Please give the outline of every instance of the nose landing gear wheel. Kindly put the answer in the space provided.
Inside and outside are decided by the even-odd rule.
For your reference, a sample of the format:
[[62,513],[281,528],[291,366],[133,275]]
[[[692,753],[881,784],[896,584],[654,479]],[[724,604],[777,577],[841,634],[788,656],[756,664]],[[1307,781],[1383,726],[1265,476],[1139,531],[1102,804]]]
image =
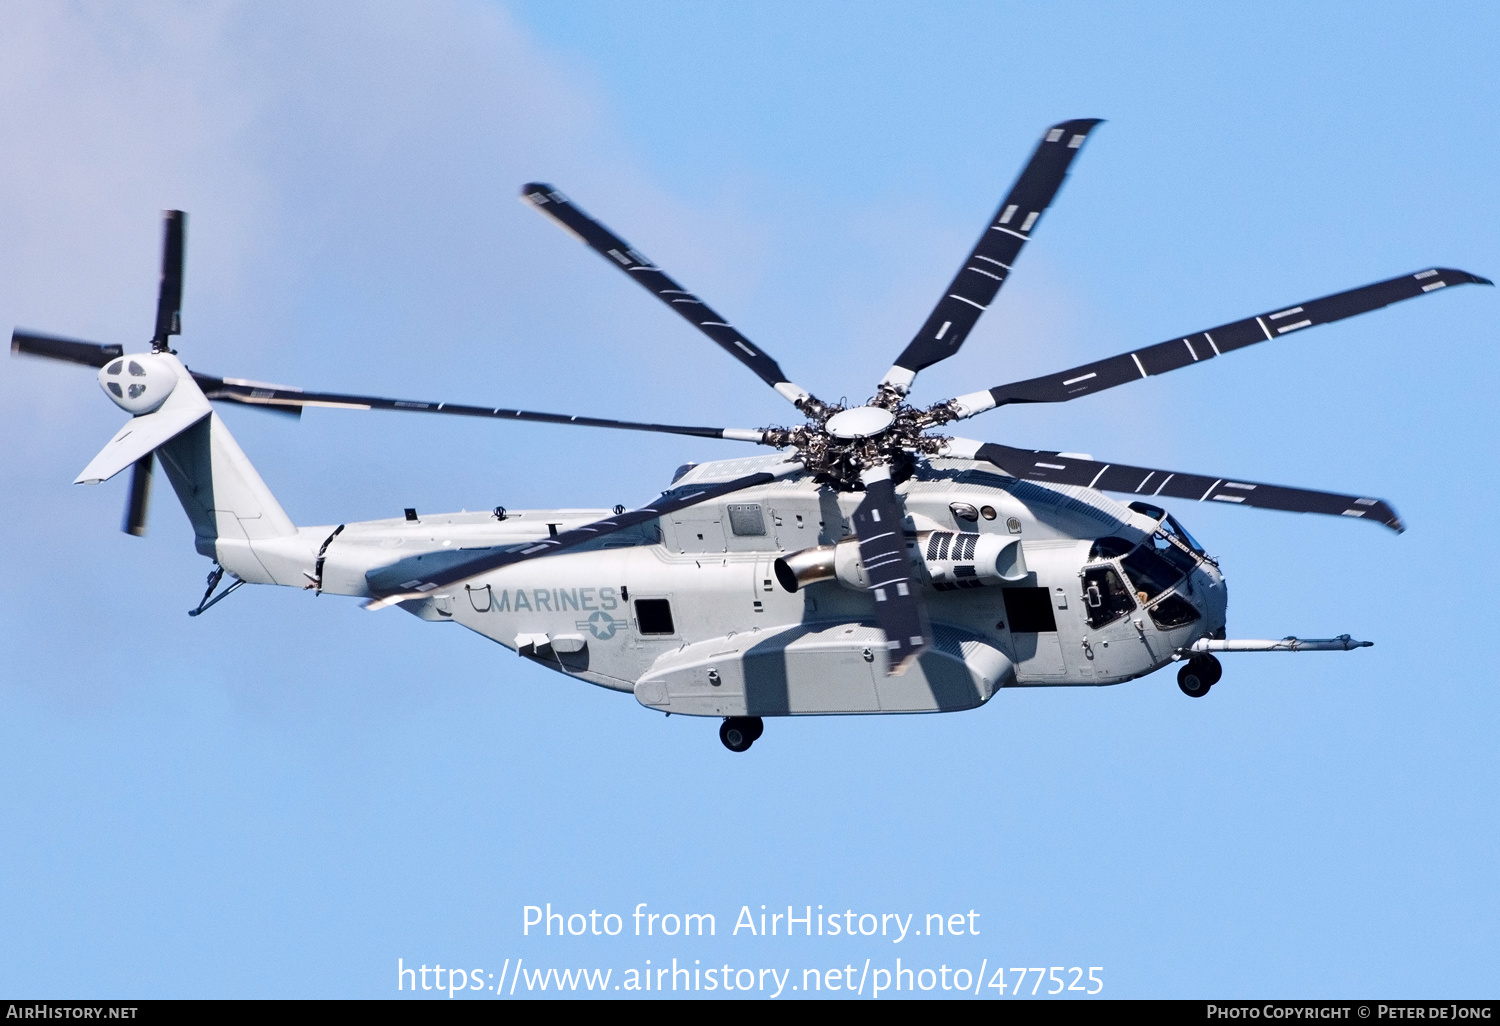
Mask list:
[[749,749],[755,740],[759,738],[763,732],[763,721],[758,717],[728,717],[723,722],[719,730],[719,736],[725,747],[735,752],[743,752]]
[[1203,697],[1222,676],[1222,665],[1212,654],[1193,658],[1183,665],[1178,673],[1178,684],[1183,693],[1191,697]]

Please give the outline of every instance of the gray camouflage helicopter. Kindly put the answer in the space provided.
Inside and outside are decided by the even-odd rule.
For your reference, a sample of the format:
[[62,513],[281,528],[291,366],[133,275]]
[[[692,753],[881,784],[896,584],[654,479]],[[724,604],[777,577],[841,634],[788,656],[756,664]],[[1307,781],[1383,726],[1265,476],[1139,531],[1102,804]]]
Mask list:
[[[456,622],[564,675],[633,695],[650,710],[721,718],[720,739],[734,752],[750,748],[768,716],[956,711],[984,705],[1001,686],[1114,685],[1180,661],[1179,686],[1189,696],[1205,696],[1222,674],[1214,651],[1346,650],[1371,644],[1350,639],[1227,640],[1226,587],[1219,565],[1157,500],[1186,499],[1371,520],[1401,532],[1397,514],[1384,500],[1102,462],[1077,454],[1029,450],[941,435],[944,426],[1007,404],[1063,402],[1454,285],[1490,281],[1457,269],[1431,268],[1247,318],[1081,366],[919,407],[906,401],[917,373],[957,352],[1002,285],[1097,120],[1082,118],[1051,127],[939,302],[865,405],[847,408],[817,400],[725,319],[549,185],[528,184],[521,197],[667,304],[794,405],[804,424],[751,430],[652,424],[494,408],[306,391],[189,371],[168,344],[180,329],[185,214],[168,211],[157,319],[149,354],[16,330],[12,351],[95,366],[106,395],[133,416],[76,479],[95,484],[133,467],[124,531],[143,535],[154,463],[158,457],[194,528],[197,551],[216,561],[196,616],[246,583],[275,584],[363,598],[370,610],[395,605],[432,622]],[[214,399],[300,414],[305,406],[399,410],[657,432],[759,443],[777,453],[684,465],[658,499],[640,508],[467,512],[333,525],[298,526],[288,517],[211,406]],[[1106,491],[1141,497],[1125,505],[1103,496]]]

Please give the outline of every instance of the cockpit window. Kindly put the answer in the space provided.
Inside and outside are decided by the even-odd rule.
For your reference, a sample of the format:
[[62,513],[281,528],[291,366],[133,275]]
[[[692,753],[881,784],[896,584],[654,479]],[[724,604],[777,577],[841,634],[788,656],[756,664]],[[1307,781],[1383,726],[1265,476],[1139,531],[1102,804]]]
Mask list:
[[1187,574],[1155,552],[1152,547],[1143,545],[1126,556],[1122,562],[1132,584],[1143,602],[1151,597],[1168,590]]
[[1112,566],[1090,568],[1084,571],[1083,583],[1086,618],[1090,628],[1097,629],[1131,612],[1136,606],[1121,577]]
[[1097,539],[1092,545],[1089,556],[1090,560],[1106,559],[1125,555],[1134,547],[1134,543],[1119,537],[1109,536]]
[[1184,575],[1191,572],[1197,564],[1197,559],[1191,554],[1173,543],[1164,533],[1151,536],[1151,544],[1153,552],[1168,562]]
[[1155,520],[1161,520],[1167,515],[1165,510],[1161,508],[1144,502],[1136,501],[1132,501],[1129,505],[1129,509]]
[[1201,556],[1206,552],[1203,548],[1172,515],[1168,514],[1162,527],[1179,538],[1195,553]]

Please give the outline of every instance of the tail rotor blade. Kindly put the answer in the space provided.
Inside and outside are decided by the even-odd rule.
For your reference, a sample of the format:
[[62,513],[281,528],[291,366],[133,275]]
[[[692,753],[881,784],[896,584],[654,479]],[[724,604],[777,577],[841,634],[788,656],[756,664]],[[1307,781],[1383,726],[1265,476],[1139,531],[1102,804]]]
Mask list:
[[165,212],[162,268],[155,331],[152,342],[154,352],[168,349],[168,336],[181,334],[180,317],[183,277],[186,215],[183,211],[170,210]]
[[154,462],[154,452],[149,452],[134,463],[132,473],[130,491],[122,527],[123,532],[140,538],[145,535]]
[[13,354],[49,358],[99,368],[123,355],[123,347],[116,345],[108,346],[82,341],[24,332],[17,330],[12,334],[11,349]]
[[858,539],[869,590],[876,603],[876,620],[886,636],[889,654],[888,676],[900,675],[933,641],[925,605],[915,582],[907,554],[902,513],[897,501],[888,466],[869,468],[861,475],[866,489],[865,498],[852,517]]

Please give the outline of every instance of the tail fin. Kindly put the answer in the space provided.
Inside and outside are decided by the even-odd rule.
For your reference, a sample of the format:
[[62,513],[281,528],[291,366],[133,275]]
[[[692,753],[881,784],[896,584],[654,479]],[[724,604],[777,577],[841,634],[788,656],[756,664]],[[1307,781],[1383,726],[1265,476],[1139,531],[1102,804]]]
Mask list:
[[278,583],[254,553],[255,543],[297,535],[297,530],[184,366],[169,352],[135,358],[166,366],[177,379],[165,401],[151,412],[133,417],[78,478],[79,483],[97,483],[112,476],[154,450],[194,529],[196,550],[250,583]]

